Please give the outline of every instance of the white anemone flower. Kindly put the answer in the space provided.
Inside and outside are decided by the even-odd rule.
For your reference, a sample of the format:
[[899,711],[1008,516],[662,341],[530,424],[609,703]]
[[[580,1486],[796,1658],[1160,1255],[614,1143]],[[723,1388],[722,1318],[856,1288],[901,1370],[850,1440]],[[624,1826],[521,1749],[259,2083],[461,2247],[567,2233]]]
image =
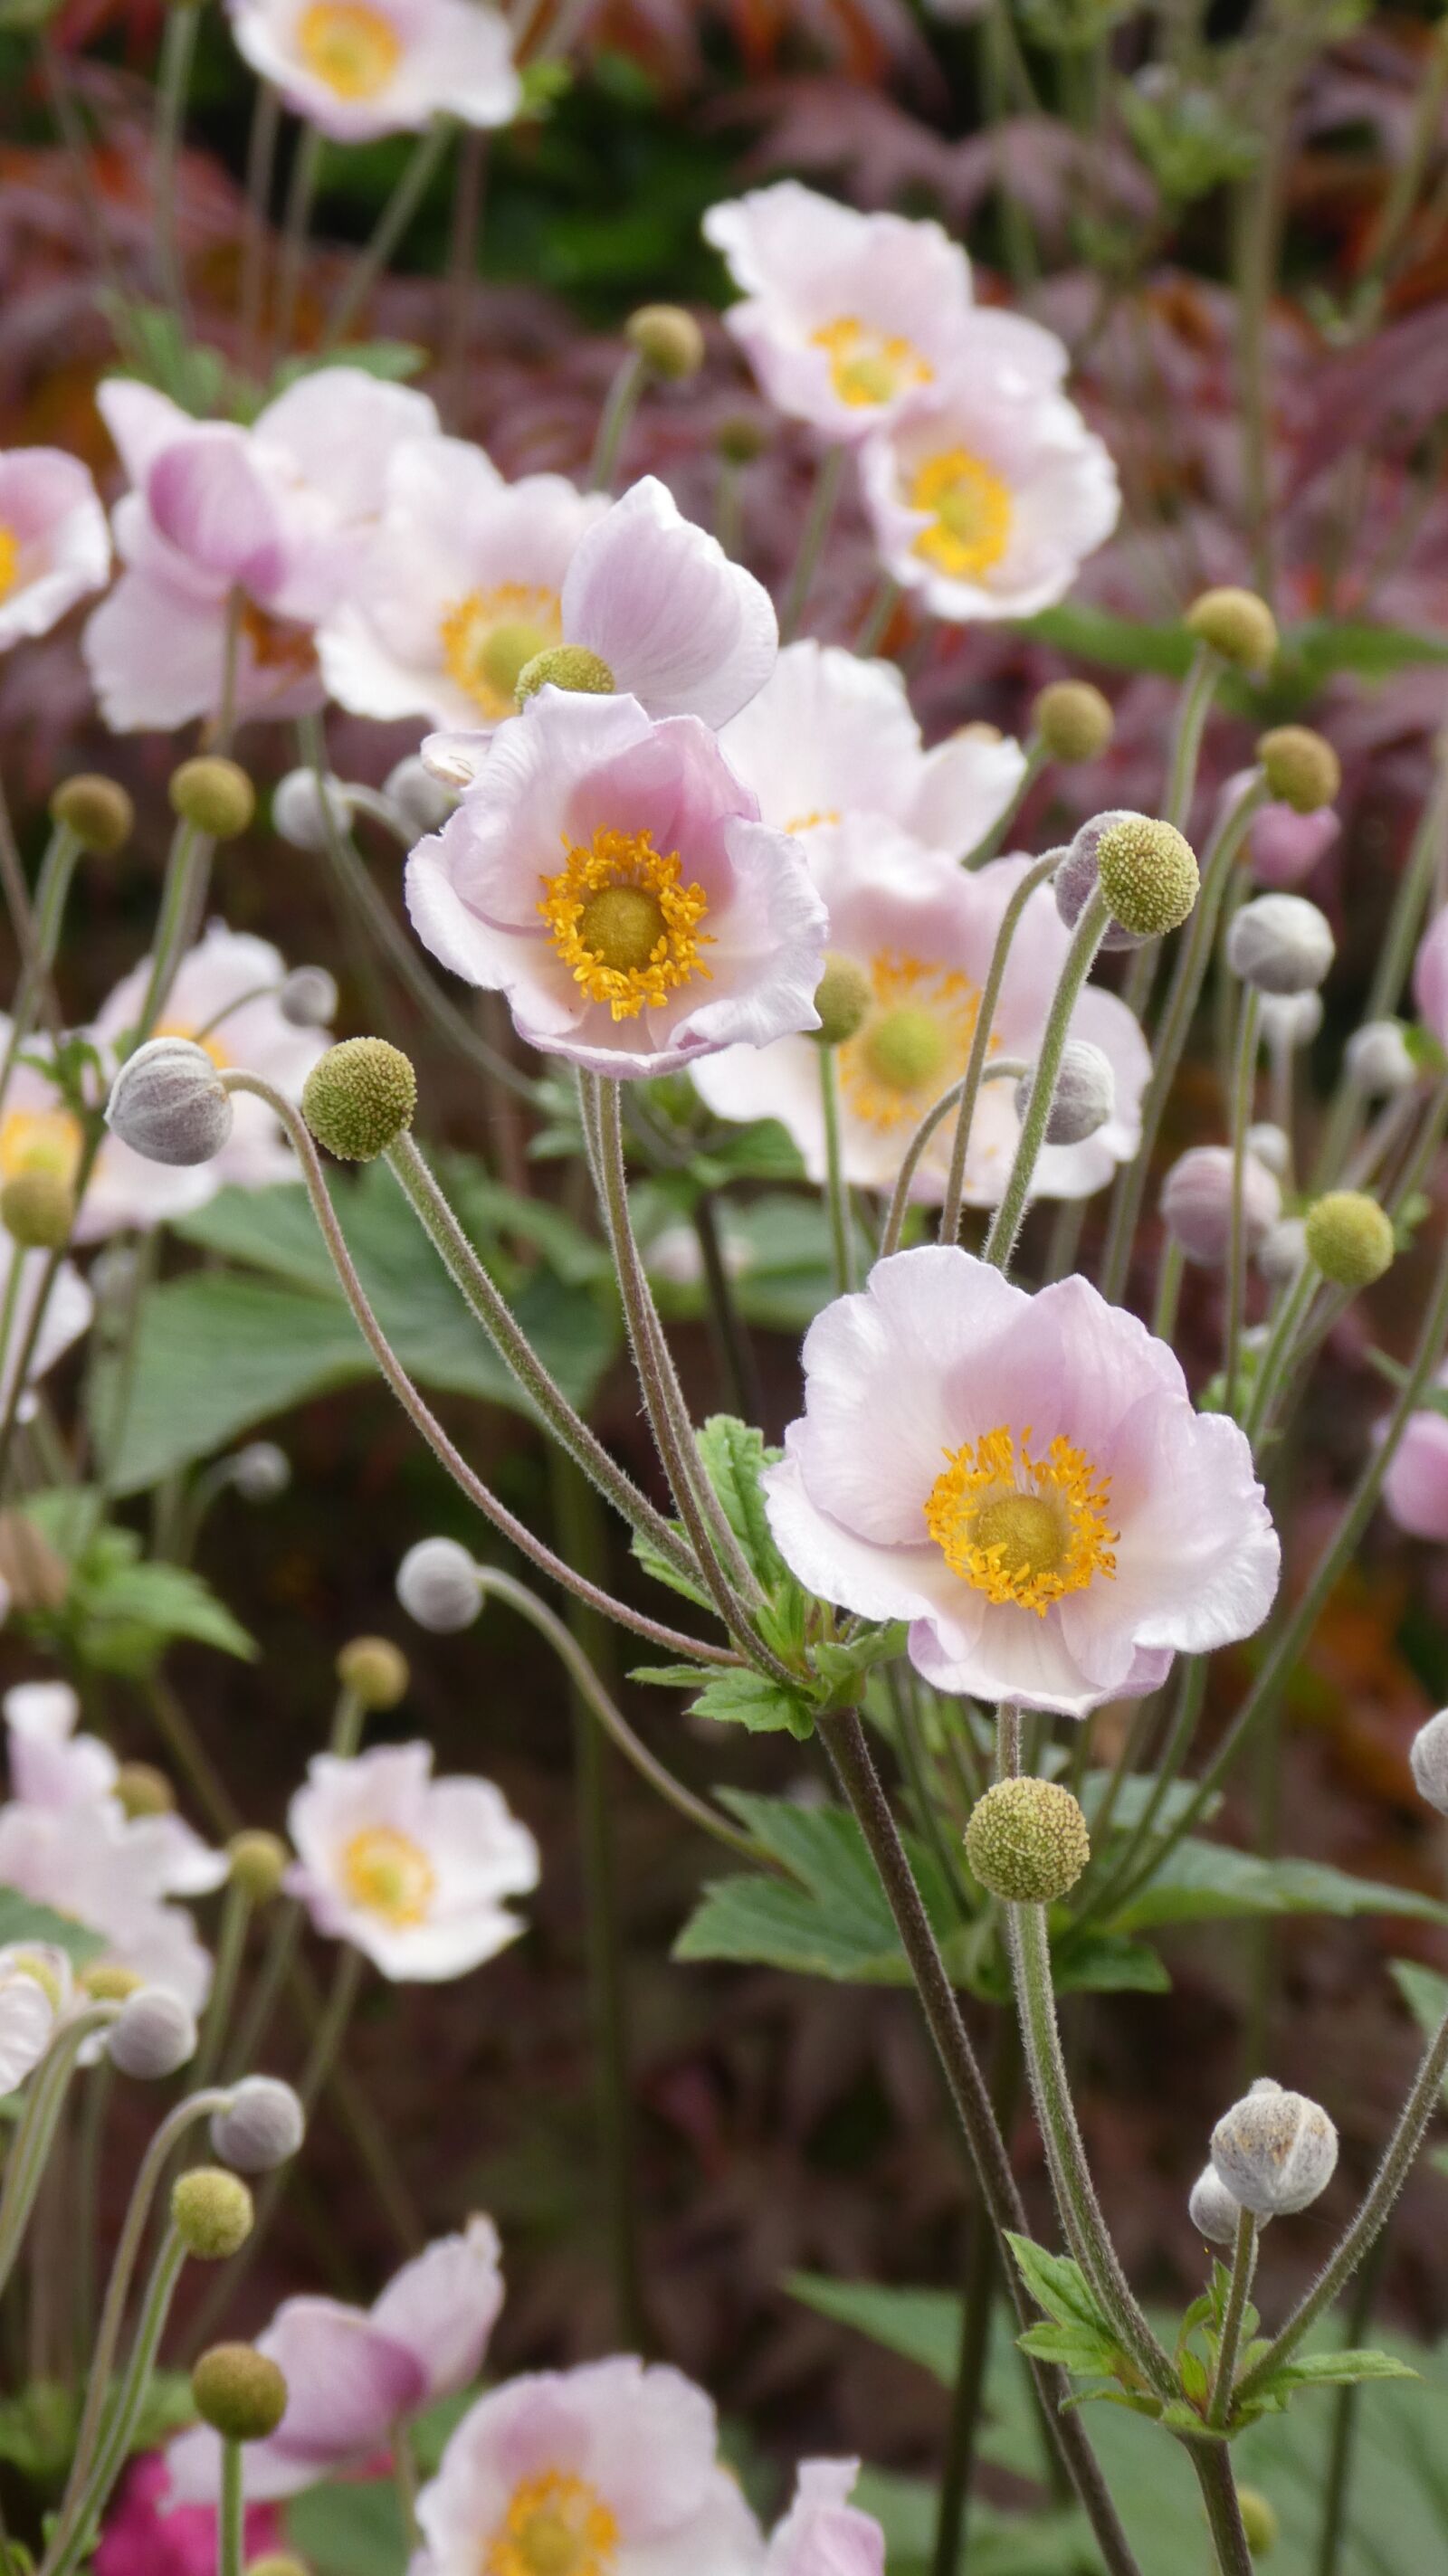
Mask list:
[[105,512],[86,466],[63,450],[40,447],[0,451],[0,651],[49,632],[79,600],[104,587],[110,571],[111,543]]
[[535,1888],[540,1866],[537,1844],[492,1783],[471,1777],[432,1778],[432,1748],[416,1743],[375,1749],[353,1759],[315,1756],[289,1810],[288,1833],[298,1856],[286,1884],[304,1902],[319,1933],[348,1941],[394,1981],[442,1981],[462,1975],[491,1958],[525,1928],[504,1900]]
[[237,47],[260,77],[275,88],[291,111],[338,141],[353,142],[427,126],[441,114],[484,130],[509,124],[523,97],[506,19],[490,0],[228,0]]
[[147,1829],[168,1819],[127,1819],[114,1799],[102,1798],[86,1803],[46,1806],[15,1800],[0,1809],[0,1882],[80,1923],[102,1937],[104,1960],[133,1970],[146,1983],[166,1987],[195,2013],[201,2009],[210,1986],[211,1964],[188,1910],[172,1901],[176,1852],[171,1838]]
[[0,1947],[0,2096],[14,2093],[44,2056],[61,2021],[72,2005],[73,1974],[67,1953],[52,1944],[21,1944]]

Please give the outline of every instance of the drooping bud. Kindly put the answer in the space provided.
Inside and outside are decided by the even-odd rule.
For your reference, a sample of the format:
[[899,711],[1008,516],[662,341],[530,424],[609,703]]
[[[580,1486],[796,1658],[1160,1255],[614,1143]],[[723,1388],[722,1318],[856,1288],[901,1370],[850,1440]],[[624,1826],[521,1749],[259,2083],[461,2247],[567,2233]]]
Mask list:
[[1048,1903],[1066,1894],[1079,1878],[1091,1855],[1085,1816],[1076,1798],[1062,1784],[1037,1777],[1012,1777],[996,1782],[974,1806],[965,1831],[967,1863],[983,1888],[1009,1902]]
[[194,2056],[199,2039],[195,2019],[186,2005],[170,1990],[156,1986],[144,1986],[126,2000],[106,2039],[107,2054],[121,2073],[140,2080],[160,2080],[173,2074]]
[[233,1121],[233,1103],[209,1054],[185,1037],[153,1037],[125,1061],[115,1079],[105,1111],[106,1123],[121,1141],[150,1161],[173,1166],[199,1165],[214,1158],[230,1138]]
[[251,780],[236,762],[219,755],[200,755],[182,763],[171,775],[168,792],[174,812],[214,839],[224,841],[238,836],[249,827],[255,813],[255,795]]
[[59,1172],[34,1169],[17,1173],[0,1188],[0,1221],[13,1241],[23,1249],[59,1251],[68,1243],[76,1213],[74,1190]]
[[341,1686],[353,1692],[363,1707],[371,1711],[385,1711],[397,1705],[406,1693],[410,1678],[408,1662],[402,1651],[387,1638],[363,1635],[344,1644],[336,1659],[336,1673]]
[[128,792],[117,782],[98,774],[78,773],[60,782],[51,795],[48,809],[53,823],[71,830],[86,852],[106,858],[118,854],[130,838],[134,825],[134,807]]
[[1318,907],[1302,896],[1274,891],[1255,898],[1240,909],[1231,922],[1226,941],[1226,958],[1231,970],[1262,993],[1274,996],[1295,996],[1318,989],[1326,976],[1335,957],[1335,943],[1329,923]]
[[1279,634],[1271,608],[1260,596],[1243,588],[1224,586],[1206,590],[1190,605],[1184,621],[1190,631],[1232,664],[1255,675],[1266,672],[1276,655]]
[[320,780],[311,768],[297,767],[284,775],[273,792],[271,815],[273,828],[282,840],[308,853],[325,853],[336,838],[350,832],[351,808],[343,782],[329,774]]
[[1211,2161],[1221,2183],[1245,2207],[1262,2219],[1301,2211],[1320,2195],[1332,2177],[1338,2154],[1337,2132],[1325,2111],[1305,2096],[1276,2087],[1255,2087],[1219,2121],[1211,2136]]
[[247,1444],[235,1454],[231,1462],[230,1480],[235,1491],[248,1503],[261,1504],[274,1500],[286,1491],[291,1481],[291,1468],[285,1452],[273,1441],[256,1441]]
[[1323,1007],[1319,992],[1308,991],[1290,995],[1263,995],[1260,1004],[1260,1030],[1264,1042],[1274,1049],[1293,1051],[1309,1046],[1319,1033],[1323,1018]]
[[477,1565],[465,1546],[444,1536],[420,1541],[408,1550],[398,1567],[394,1585],[401,1608],[422,1628],[436,1634],[458,1633],[475,1623],[483,1604],[483,1587]]
[[1275,2546],[1280,2535],[1279,2517],[1268,2498],[1260,2490],[1240,2485],[1237,2490],[1238,2507],[1249,2552],[1254,2559],[1268,2555]]
[[143,1762],[129,1762],[121,1766],[116,1776],[113,1792],[127,1817],[133,1819],[167,1814],[174,1810],[176,1803],[174,1787],[166,1775],[154,1766]]
[[[1090,1041],[1068,1038],[1063,1049],[1058,1076],[1044,1135],[1048,1146],[1071,1146],[1087,1140],[1112,1116],[1115,1106],[1115,1075],[1110,1061],[1103,1050]],[[1016,1114],[1024,1119],[1035,1080],[1034,1071],[1020,1078],[1014,1090]]]
[[1269,1228],[1257,1249],[1256,1262],[1260,1275],[1272,1286],[1289,1286],[1299,1275],[1307,1258],[1305,1223],[1299,1218],[1285,1218]]
[[290,2085],[273,2077],[251,2076],[237,2083],[229,2106],[213,2115],[209,2130],[213,2147],[226,2164],[247,2175],[273,2171],[297,2155],[305,2138],[306,2119],[302,2101]]
[[231,1879],[244,1893],[254,1906],[269,1903],[281,1889],[288,1864],[288,1847],[277,1835],[261,1829],[248,1829],[235,1834],[227,1845]]
[[1327,1279],[1351,1291],[1365,1288],[1384,1275],[1395,1257],[1396,1243],[1391,1219],[1375,1200],[1361,1191],[1341,1190],[1328,1193],[1312,1204],[1305,1217],[1305,1242],[1308,1255]]
[[1211,2243],[1230,2246],[1235,2240],[1242,2207],[1221,2181],[1210,2163],[1197,2179],[1189,2196],[1188,2209],[1192,2223],[1199,2233]]
[[252,2194],[236,2174],[215,2167],[198,2167],[179,2176],[171,2194],[171,2218],[188,2252],[201,2261],[221,2261],[233,2256],[248,2239],[255,2219]]
[[1419,1730],[1410,1748],[1410,1763],[1416,1787],[1423,1800],[1441,1814],[1448,1816],[1448,1709],[1439,1712]]
[[812,1033],[819,1045],[832,1048],[845,1044],[859,1032],[873,1007],[873,990],[868,974],[854,960],[834,952],[826,956],[823,973],[814,997],[821,1027]]
[[1355,1086],[1367,1099],[1397,1096],[1412,1088],[1418,1080],[1418,1068],[1408,1048],[1403,1024],[1393,1018],[1364,1023],[1348,1039],[1344,1053],[1347,1073]]
[[419,838],[440,830],[456,807],[456,794],[429,769],[422,757],[412,753],[396,764],[386,777],[382,793],[409,829]]
[[249,2345],[237,2342],[215,2345],[199,2357],[191,2373],[191,2389],[199,2417],[225,2440],[245,2444],[267,2439],[281,2423],[289,2399],[286,2378],[276,2362]]
[[1257,755],[1271,796],[1291,806],[1297,813],[1309,813],[1333,803],[1341,786],[1341,767],[1336,753],[1320,734],[1302,726],[1286,725],[1265,733],[1256,744]]
[[1248,1127],[1244,1140],[1247,1152],[1280,1180],[1287,1174],[1291,1163],[1291,1144],[1283,1129],[1272,1122],[1257,1122]]
[[520,707],[547,684],[567,692],[587,694],[614,694],[616,684],[612,670],[603,658],[586,646],[563,644],[547,647],[529,660],[517,676],[516,699]]
[[624,337],[657,377],[667,381],[686,381],[697,375],[705,359],[705,343],[702,329],[693,315],[681,307],[668,304],[652,304],[638,308],[625,322]]
[[278,997],[278,1004],[283,1018],[290,1026],[307,1029],[329,1028],[335,1018],[340,1000],[335,977],[324,967],[312,965],[293,969],[283,981]]
[[306,1077],[301,1104],[303,1115],[316,1141],[340,1159],[363,1162],[373,1160],[410,1128],[417,1100],[416,1076],[410,1060],[397,1048],[379,1038],[356,1038],[330,1048]]
[[1079,763],[1096,759],[1109,747],[1114,731],[1114,712],[1104,694],[1090,683],[1075,679],[1049,683],[1037,696],[1031,712],[1032,729],[1051,758],[1062,763]]
[[[1170,1167],[1161,1189],[1160,1210],[1168,1232],[1191,1261],[1206,1268],[1224,1267],[1230,1255],[1234,1160],[1229,1149],[1215,1145],[1190,1149]],[[1251,1156],[1243,1155],[1242,1235],[1248,1253],[1254,1252],[1281,1214],[1281,1192],[1273,1174]]]

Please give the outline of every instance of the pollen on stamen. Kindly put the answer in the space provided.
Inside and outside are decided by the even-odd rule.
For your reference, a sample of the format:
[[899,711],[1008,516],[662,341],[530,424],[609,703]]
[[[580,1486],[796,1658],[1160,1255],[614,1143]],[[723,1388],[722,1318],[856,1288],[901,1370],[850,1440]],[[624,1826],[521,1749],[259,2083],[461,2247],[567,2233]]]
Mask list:
[[923,1506],[927,1529],[953,1571],[997,1605],[1013,1604],[1041,1615],[1067,1594],[1086,1589],[1097,1575],[1112,1580],[1117,1569],[1113,1549],[1120,1534],[1107,1523],[1111,1481],[1080,1451],[1059,1434],[1040,1457],[1031,1455],[1029,1425],[1018,1436],[1003,1425],[945,1455],[948,1463]]
[[607,1004],[615,1023],[665,1003],[671,994],[698,977],[708,980],[711,972],[699,952],[713,940],[700,926],[708,915],[708,900],[699,884],[684,885],[679,852],[658,853],[648,831],[636,835],[600,826],[588,847],[566,844],[567,863],[557,876],[542,879],[544,893],[538,907],[559,957],[589,1000]]

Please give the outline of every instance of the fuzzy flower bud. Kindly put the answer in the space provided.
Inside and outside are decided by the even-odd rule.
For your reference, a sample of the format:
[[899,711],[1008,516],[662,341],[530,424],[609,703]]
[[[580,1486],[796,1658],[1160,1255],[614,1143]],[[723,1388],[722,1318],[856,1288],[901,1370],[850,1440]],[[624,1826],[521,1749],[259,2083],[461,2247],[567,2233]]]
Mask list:
[[0,1221],[13,1241],[23,1249],[62,1250],[69,1240],[76,1211],[74,1193],[68,1182],[57,1172],[35,1169],[16,1173],[0,1190]]
[[705,344],[702,329],[693,315],[679,306],[653,303],[639,308],[625,322],[624,337],[657,377],[669,381],[685,381],[697,375],[704,362]]
[[417,1542],[400,1561],[394,1585],[399,1604],[420,1627],[437,1634],[458,1633],[474,1624],[483,1605],[483,1588],[477,1565],[465,1546],[443,1536]]
[[1302,1219],[1288,1217],[1269,1227],[1256,1251],[1257,1268],[1263,1279],[1273,1286],[1289,1286],[1299,1275],[1307,1258],[1306,1229]]
[[276,2430],[285,2413],[288,2400],[288,2384],[278,2364],[253,2347],[239,2342],[216,2345],[200,2356],[191,2373],[191,2391],[201,2420],[230,2442],[249,2443],[263,2440]]
[[965,1847],[970,1868],[984,1889],[1010,1902],[1049,1902],[1065,1895],[1079,1878],[1091,1854],[1085,1815],[1075,1797],[1062,1784],[1035,1777],[1011,1777],[995,1783],[973,1808],[966,1828]]
[[221,2261],[235,2254],[251,2234],[255,2210],[249,2188],[234,2174],[215,2167],[197,2167],[179,2176],[171,2194],[171,2218],[188,2252],[201,2261]]
[[[1190,1261],[1211,1269],[1224,1266],[1230,1254],[1234,1158],[1226,1147],[1206,1146],[1189,1150],[1170,1167],[1161,1189],[1160,1210],[1168,1231]],[[1244,1242],[1252,1253],[1281,1215],[1280,1189],[1274,1175],[1248,1154],[1243,1157],[1242,1219]]]
[[1419,1730],[1410,1748],[1410,1763],[1416,1787],[1423,1800],[1441,1814],[1448,1816],[1448,1709],[1439,1712]]
[[226,2164],[245,2174],[269,2173],[297,2155],[305,2136],[305,2112],[299,2097],[290,2085],[273,2077],[251,2076],[238,2083],[227,2107],[214,2115],[210,2124],[211,2145]]
[[160,2080],[173,2074],[194,2056],[198,2040],[196,2021],[187,2006],[167,1988],[145,1985],[126,2000],[106,2039],[107,2054],[121,2073],[140,2080]]
[[1331,928],[1320,909],[1303,896],[1275,891],[1252,899],[1237,912],[1228,931],[1225,956],[1232,971],[1262,993],[1275,996],[1296,996],[1320,987],[1332,964],[1336,950]]
[[231,1879],[244,1893],[254,1906],[270,1902],[281,1889],[288,1862],[288,1847],[277,1835],[261,1829],[248,1829],[235,1834],[227,1845]]
[[1280,2537],[1280,2519],[1268,2498],[1257,2489],[1239,2485],[1237,2492],[1238,2507],[1249,2552],[1254,2559],[1268,2555]]
[[1087,681],[1067,680],[1050,683],[1036,696],[1031,715],[1032,729],[1050,757],[1061,763],[1078,763],[1096,759],[1109,747],[1114,731],[1114,712],[1104,694]]
[[851,1040],[863,1026],[873,1006],[873,991],[867,972],[846,956],[832,953],[826,956],[823,973],[814,997],[821,1027],[812,1033],[821,1046],[834,1048]]
[[183,762],[171,775],[168,792],[174,812],[215,840],[229,840],[245,832],[255,813],[255,794],[250,778],[233,760],[217,755],[202,755]]
[[456,794],[429,770],[420,755],[412,753],[396,764],[385,780],[382,792],[388,803],[394,807],[404,824],[419,837],[440,830],[457,805]]
[[1352,1082],[1366,1098],[1382,1098],[1400,1095],[1413,1087],[1418,1079],[1418,1068],[1407,1045],[1403,1024],[1393,1018],[1365,1023],[1350,1035],[1345,1050],[1345,1067]]
[[231,1462],[230,1480],[235,1491],[248,1503],[259,1504],[274,1500],[286,1491],[291,1481],[291,1468],[285,1452],[273,1441],[254,1441],[236,1452]]
[[1326,1278],[1349,1291],[1365,1288],[1384,1275],[1394,1259],[1396,1247],[1392,1222],[1376,1201],[1363,1192],[1344,1190],[1327,1193],[1312,1205],[1305,1218],[1306,1252]]
[[1212,2244],[1229,2245],[1235,2241],[1241,2206],[1221,2182],[1213,2166],[1209,2164],[1198,2178],[1189,2196],[1188,2208],[1193,2227]]
[[[1088,1040],[1066,1039],[1045,1133],[1047,1145],[1076,1145],[1091,1136],[1112,1116],[1115,1105],[1115,1079],[1112,1065],[1103,1050]],[[1024,1118],[1034,1084],[1034,1072],[1021,1077],[1014,1090],[1017,1115]]]
[[1300,815],[1333,804],[1341,785],[1341,767],[1336,753],[1321,735],[1305,727],[1290,725],[1273,729],[1260,738],[1255,750],[1272,797],[1291,806]]
[[1212,2133],[1211,2162],[1220,2182],[1246,2208],[1262,2219],[1301,2211],[1320,2195],[1332,2177],[1338,2154],[1337,2133],[1326,2112],[1308,2098],[1273,2086],[1255,2087],[1224,2116]]
[[372,1161],[410,1128],[417,1101],[416,1077],[410,1060],[389,1042],[371,1037],[348,1040],[329,1049],[306,1077],[301,1102],[303,1115],[316,1141],[341,1160]]
[[349,833],[352,812],[343,782],[329,774],[319,780],[314,770],[299,767],[286,773],[273,791],[271,814],[272,828],[285,843],[309,853],[326,853],[334,838]]
[[114,1783],[114,1794],[127,1817],[132,1819],[169,1814],[176,1806],[175,1790],[166,1775],[154,1766],[143,1762],[130,1762],[121,1766]]
[[1257,1122],[1248,1127],[1244,1140],[1247,1152],[1280,1180],[1286,1175],[1291,1163],[1291,1143],[1282,1128],[1271,1122]]
[[1225,586],[1206,590],[1190,605],[1184,621],[1190,632],[1228,661],[1253,674],[1266,672],[1276,655],[1279,633],[1270,607],[1258,595],[1243,588]]
[[70,829],[86,852],[107,858],[118,854],[129,839],[134,825],[134,808],[129,794],[119,783],[99,774],[79,773],[60,782],[50,797],[49,810],[52,823]]
[[107,1126],[125,1143],[148,1160],[171,1166],[193,1166],[212,1160],[229,1139],[233,1122],[233,1104],[212,1060],[203,1048],[182,1037],[153,1037],[125,1061],[114,1082],[105,1112]]
[[1323,1008],[1320,996],[1315,990],[1288,995],[1263,995],[1260,1007],[1260,1028],[1263,1039],[1270,1047],[1291,1051],[1309,1046],[1319,1033],[1323,1018]]
[[311,965],[292,970],[283,981],[278,997],[278,1004],[282,1017],[290,1026],[308,1029],[329,1027],[337,1013],[339,998],[336,980],[327,968]]
[[363,1635],[344,1644],[336,1660],[337,1677],[343,1688],[352,1691],[365,1709],[381,1712],[396,1706],[406,1693],[410,1679],[408,1662],[401,1650],[388,1639]]
[[547,647],[524,664],[516,682],[516,698],[520,707],[546,684],[567,692],[587,694],[614,694],[616,681],[610,667],[601,656],[586,646],[563,644]]

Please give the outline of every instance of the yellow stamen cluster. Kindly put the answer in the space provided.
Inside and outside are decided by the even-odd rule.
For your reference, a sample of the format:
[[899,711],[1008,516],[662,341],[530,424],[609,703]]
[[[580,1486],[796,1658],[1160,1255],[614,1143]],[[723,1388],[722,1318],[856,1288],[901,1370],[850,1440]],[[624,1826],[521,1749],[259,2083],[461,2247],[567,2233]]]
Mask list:
[[1066,1594],[1085,1589],[1097,1574],[1112,1580],[1116,1570],[1113,1547],[1119,1533],[1107,1525],[1111,1479],[1059,1434],[1040,1457],[1031,1455],[1029,1425],[1018,1437],[1004,1425],[951,1453],[923,1508],[927,1528],[952,1570],[998,1605],[1014,1604],[1042,1615]]
[[19,576],[19,541],[14,531],[7,525],[0,523],[0,601],[8,596],[17,584]]
[[710,978],[699,949],[713,938],[699,929],[709,909],[701,886],[683,884],[679,853],[658,854],[648,831],[636,835],[600,826],[588,847],[567,844],[567,864],[557,877],[543,878],[544,896],[538,907],[558,955],[590,1001],[607,1003],[614,1021],[635,1017],[646,1008],[663,1006],[670,994],[697,977]]
[[376,96],[391,81],[402,55],[402,40],[389,17],[363,0],[315,0],[298,22],[297,39],[301,56],[308,69],[340,98],[362,100]]
[[927,515],[932,523],[915,537],[913,551],[953,579],[972,580],[989,571],[1004,555],[1012,529],[1013,503],[1010,486],[993,467],[964,448],[955,447],[929,458],[910,478],[907,495],[910,507]]
[[962,971],[943,967],[897,952],[880,952],[868,963],[874,1006],[859,1034],[839,1050],[838,1065],[842,1101],[849,1112],[884,1133],[917,1123],[923,1111],[964,1073],[979,1011],[980,990]]
[[342,1877],[348,1895],[354,1903],[399,1928],[424,1923],[437,1888],[436,1874],[427,1853],[412,1839],[395,1828],[381,1826],[362,1829],[348,1841],[342,1859]]
[[0,1122],[0,1180],[7,1181],[26,1173],[45,1172],[69,1185],[74,1181],[83,1147],[80,1124],[70,1112],[58,1106],[50,1109],[11,1109]]
[[556,590],[511,581],[486,590],[470,592],[447,608],[438,629],[445,665],[451,677],[489,719],[500,721],[516,712],[516,688],[520,674],[529,662],[562,639],[561,604]]
[[933,381],[934,369],[908,338],[880,331],[853,315],[843,315],[813,331],[812,342],[827,353],[834,390],[847,405],[859,408],[884,404],[911,388]]
[[802,834],[818,826],[840,823],[841,817],[840,808],[828,809],[813,809],[790,818],[783,827],[788,835]]
[[514,2491],[505,2518],[488,2541],[479,2576],[611,2576],[617,2561],[618,2533],[615,2516],[592,2485],[574,2475],[550,2471],[522,2481]]

